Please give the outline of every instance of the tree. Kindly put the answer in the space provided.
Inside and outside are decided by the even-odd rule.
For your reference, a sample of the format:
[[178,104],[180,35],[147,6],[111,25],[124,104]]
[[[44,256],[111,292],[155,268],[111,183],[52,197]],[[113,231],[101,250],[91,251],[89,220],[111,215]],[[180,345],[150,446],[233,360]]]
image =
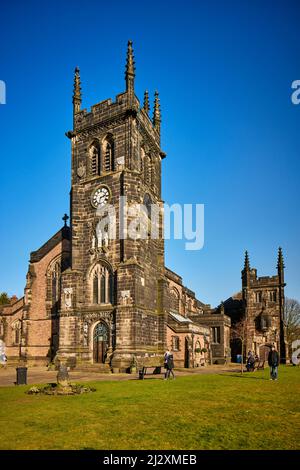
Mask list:
[[294,299],[286,298],[284,308],[284,324],[286,336],[286,340],[288,345],[289,353],[290,358],[292,354],[292,342],[295,340],[300,339],[300,303]]
[[248,328],[248,323],[247,318],[243,318],[238,322],[233,325],[231,329],[231,339],[236,341],[236,340],[240,341],[241,345],[241,374],[243,374],[244,364],[244,352],[245,346],[247,342]]
[[10,299],[7,293],[6,292],[2,292],[1,294],[0,292],[0,305],[5,305],[10,303]]

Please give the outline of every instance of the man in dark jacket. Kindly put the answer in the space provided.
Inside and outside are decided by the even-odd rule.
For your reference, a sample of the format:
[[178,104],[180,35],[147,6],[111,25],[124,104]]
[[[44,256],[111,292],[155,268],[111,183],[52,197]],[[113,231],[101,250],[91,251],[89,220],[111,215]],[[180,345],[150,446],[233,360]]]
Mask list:
[[167,369],[166,373],[165,378],[168,379],[170,378],[170,374],[172,374],[173,379],[175,379],[175,376],[173,370],[174,366],[173,355],[171,354],[170,353],[167,359]]
[[278,352],[276,350],[275,345],[273,345],[269,353],[268,358],[268,363],[270,367],[270,380],[277,380],[278,376],[279,356]]

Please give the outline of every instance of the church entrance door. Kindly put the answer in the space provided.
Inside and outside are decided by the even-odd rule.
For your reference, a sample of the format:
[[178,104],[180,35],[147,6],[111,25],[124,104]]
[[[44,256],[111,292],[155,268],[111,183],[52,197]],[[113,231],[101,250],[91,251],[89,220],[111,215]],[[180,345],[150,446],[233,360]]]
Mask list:
[[103,363],[105,362],[108,345],[108,330],[107,326],[103,323],[102,322],[97,324],[94,330],[93,339],[93,357],[94,363]]
[[184,366],[185,368],[189,368],[190,366],[190,347],[189,340],[186,336],[185,341],[185,355]]

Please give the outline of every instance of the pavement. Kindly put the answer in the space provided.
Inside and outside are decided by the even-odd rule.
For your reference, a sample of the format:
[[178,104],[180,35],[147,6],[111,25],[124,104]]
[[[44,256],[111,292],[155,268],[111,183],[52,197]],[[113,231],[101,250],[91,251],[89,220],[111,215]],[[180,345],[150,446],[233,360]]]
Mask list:
[[[107,381],[138,380],[138,374],[108,373],[101,373],[97,371],[69,371],[69,377],[71,382]],[[227,365],[223,366],[217,365],[203,367],[192,369],[174,369],[175,375],[177,377],[193,375],[212,374],[217,374],[229,372],[239,372],[240,370],[235,363],[234,365]],[[57,371],[49,370],[43,367],[29,367],[27,371],[27,384],[37,384],[56,383]],[[0,369],[0,387],[11,386],[15,384],[16,378],[16,368],[7,366]],[[154,374],[145,375],[145,380],[160,379],[164,378],[162,374],[152,375]]]

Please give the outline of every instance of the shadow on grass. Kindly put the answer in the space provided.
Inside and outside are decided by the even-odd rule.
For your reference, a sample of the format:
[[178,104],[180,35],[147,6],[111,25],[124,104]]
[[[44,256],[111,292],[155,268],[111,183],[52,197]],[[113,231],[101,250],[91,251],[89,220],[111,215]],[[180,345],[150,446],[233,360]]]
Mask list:
[[224,377],[229,377],[242,378],[246,379],[263,380],[268,380],[267,378],[263,377],[258,377],[249,375],[246,373],[242,374],[239,374],[241,375],[235,374],[219,374],[217,375],[222,375]]

